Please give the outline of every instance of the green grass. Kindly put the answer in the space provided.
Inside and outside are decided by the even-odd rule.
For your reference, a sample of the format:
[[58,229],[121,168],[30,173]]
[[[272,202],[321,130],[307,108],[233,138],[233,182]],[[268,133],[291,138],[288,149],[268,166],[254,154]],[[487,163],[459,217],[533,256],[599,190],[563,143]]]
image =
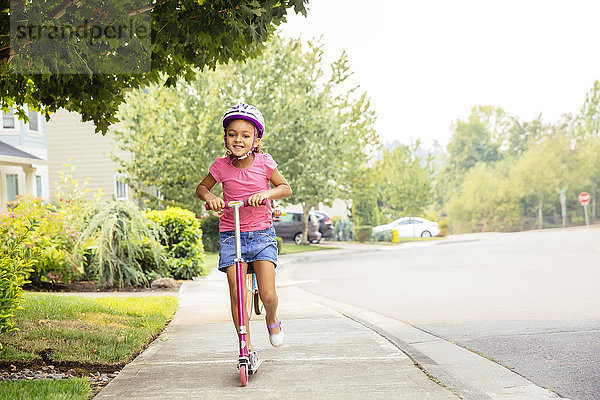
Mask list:
[[409,238],[404,238],[399,238],[397,243],[385,241],[368,241],[364,242],[356,241],[347,241],[342,243],[346,243],[364,244],[385,245],[397,245],[402,243],[411,242],[417,242],[437,240],[444,240],[444,237],[431,237],[427,238],[423,237]]
[[177,307],[177,299],[173,296],[119,297],[115,296],[96,298],[66,295],[62,296],[44,293],[26,293],[22,304],[23,308],[15,312],[15,326],[19,331],[0,334],[1,348],[0,353],[0,361],[18,362],[28,364],[42,362],[41,353],[48,354],[49,361],[54,362],[116,366],[124,365],[145,348],[150,341],[158,334],[172,317]]
[[332,249],[336,249],[336,247],[321,246],[301,245],[297,245],[293,243],[283,243],[280,255],[298,253],[303,252],[323,250]]
[[[336,247],[319,246],[303,245],[297,245],[293,243],[283,243],[281,252],[279,253],[280,255],[297,253],[302,252],[323,250],[330,249],[335,249]],[[218,266],[219,257],[218,252],[206,252],[205,263],[205,267],[207,271]]]
[[207,273],[211,271],[214,268],[218,266],[219,256],[218,252],[206,252],[205,255],[205,269]]
[[40,380],[18,381],[7,382],[7,381],[0,382],[0,399],[23,400],[28,400],[32,399],[41,400],[88,400],[92,395],[92,390],[86,378],[74,378],[67,380]]

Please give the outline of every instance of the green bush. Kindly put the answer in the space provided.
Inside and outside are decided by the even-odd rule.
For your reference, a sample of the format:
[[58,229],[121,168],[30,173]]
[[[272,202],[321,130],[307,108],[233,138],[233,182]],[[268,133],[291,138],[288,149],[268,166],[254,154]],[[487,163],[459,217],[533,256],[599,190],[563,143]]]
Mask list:
[[219,252],[219,217],[215,215],[209,215],[200,219],[201,228],[203,233],[202,239],[205,251],[210,252]]
[[161,242],[166,247],[169,258],[170,271],[175,279],[190,279],[196,276],[202,276],[204,272],[204,263],[205,255],[202,240],[203,233],[200,227],[200,222],[191,211],[176,207],[169,207],[165,210],[152,210],[145,213],[148,219],[153,221],[163,228],[165,235]]
[[369,241],[371,239],[372,235],[372,226],[368,225],[360,225],[354,227],[354,233],[357,239],[361,242]]
[[133,285],[148,285],[150,279],[144,272],[142,262],[145,257],[144,252],[149,250],[154,261],[159,266],[166,250],[161,246],[160,240],[162,233],[161,228],[145,216],[138,207],[131,203],[119,201],[112,201],[105,204],[101,210],[95,215],[79,238],[77,249],[87,248],[91,250],[90,261],[87,268],[98,287],[107,287]]
[[149,282],[162,277],[171,277],[170,266],[169,262],[170,259],[167,253],[166,249],[158,254],[156,258],[153,249],[154,243],[149,238],[144,237],[141,243],[141,252],[136,258],[142,268],[144,274]]
[[283,239],[281,237],[277,236],[276,235],[276,240],[277,244],[278,254],[281,254],[283,242]]
[[334,240],[343,241],[349,241],[354,240],[354,226],[353,222],[348,219],[339,220],[335,221],[333,229],[334,231]]
[[10,204],[11,211],[0,215],[0,225],[15,233],[22,233],[26,232],[31,220],[39,221],[38,227],[27,235],[24,243],[40,250],[39,256],[33,266],[33,270],[30,276],[30,280],[35,286],[45,282],[52,283],[67,283],[78,278],[82,274],[83,252],[75,249],[79,232],[72,224],[69,215],[38,198],[34,198],[30,195],[18,196],[16,201]]
[[387,242],[392,242],[393,240],[393,230],[385,230],[385,231],[373,233],[372,237],[374,241]]
[[2,240],[0,243],[0,333],[8,331],[14,330],[12,318],[14,311],[20,307],[20,302],[22,295],[22,286],[26,283],[30,273],[33,271],[33,266],[37,261],[37,249],[31,248],[26,242],[27,237],[34,229],[36,224],[31,222],[22,233],[11,232],[7,227],[0,227],[0,233]]

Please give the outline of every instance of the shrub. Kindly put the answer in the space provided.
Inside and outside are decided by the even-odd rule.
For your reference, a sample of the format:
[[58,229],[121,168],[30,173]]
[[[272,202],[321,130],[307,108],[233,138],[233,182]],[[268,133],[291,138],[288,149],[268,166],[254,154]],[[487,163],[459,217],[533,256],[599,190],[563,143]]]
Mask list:
[[30,277],[31,282],[36,285],[46,282],[54,283],[61,282],[66,283],[79,277],[82,271],[83,252],[74,250],[79,232],[71,223],[67,214],[57,210],[39,198],[34,198],[30,195],[17,196],[17,200],[11,203],[11,211],[0,215],[0,224],[15,234],[26,232],[31,220],[38,221],[38,227],[26,236],[25,243],[40,250],[39,255],[36,259]]
[[360,225],[354,227],[354,233],[357,239],[361,242],[369,241],[371,239],[372,235],[372,226],[368,225]]
[[219,217],[215,215],[209,215],[201,218],[200,222],[203,235],[202,239],[205,251],[210,252],[219,252]]
[[278,254],[281,254],[282,249],[283,239],[281,237],[277,236],[276,235],[276,240],[277,244]]
[[148,219],[153,221],[163,228],[165,235],[161,242],[166,247],[169,258],[170,271],[175,279],[190,279],[194,277],[203,275],[205,254],[202,239],[203,233],[200,227],[200,222],[191,211],[176,207],[169,207],[165,210],[152,210],[145,213]]
[[440,231],[441,232],[437,235],[440,237],[444,237],[448,235],[449,231],[449,221],[447,217],[443,217],[439,219],[438,223]]
[[354,225],[350,220],[346,219],[344,220],[339,220],[335,221],[334,226],[334,236],[335,240],[342,241],[349,241],[354,239],[354,235],[353,231]]
[[66,169],[65,171],[60,171],[58,182],[54,182],[55,190],[53,205],[55,210],[64,215],[70,225],[81,231],[99,210],[101,205],[100,200],[104,194],[100,188],[92,195],[93,200],[88,200],[88,195],[91,190],[87,188],[89,184],[89,177],[85,179],[83,183],[79,183],[78,179],[72,178],[76,168],[71,164],[69,159],[67,163],[63,164]]
[[388,230],[384,231],[373,233],[373,237],[372,235],[374,241],[387,242],[392,242],[393,240],[393,230]]
[[99,287],[105,287],[133,285],[146,285],[150,282],[144,272],[142,261],[145,257],[145,251],[149,251],[153,260],[157,265],[161,265],[165,250],[159,242],[162,233],[160,227],[144,216],[138,207],[131,203],[119,201],[112,201],[105,204],[99,213],[95,215],[81,235],[77,247],[79,249],[88,247],[91,251],[90,261],[87,267]]
[[30,273],[33,271],[33,266],[36,262],[37,250],[28,246],[26,242],[27,235],[35,229],[36,223],[30,222],[25,231],[20,233],[10,232],[7,227],[0,227],[0,234],[2,238],[2,242],[0,242],[0,333],[8,331],[14,330],[12,319],[14,311],[20,307],[20,302],[22,295],[22,286],[26,283]]

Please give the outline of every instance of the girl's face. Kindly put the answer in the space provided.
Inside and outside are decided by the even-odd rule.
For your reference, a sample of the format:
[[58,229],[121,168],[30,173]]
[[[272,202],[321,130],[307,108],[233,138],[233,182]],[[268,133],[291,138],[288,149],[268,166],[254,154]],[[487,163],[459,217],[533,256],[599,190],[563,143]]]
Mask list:
[[234,156],[240,157],[248,153],[252,149],[253,141],[256,148],[260,140],[258,138],[254,142],[255,128],[253,124],[243,119],[238,119],[233,121],[227,126],[226,133],[227,148],[232,152]]

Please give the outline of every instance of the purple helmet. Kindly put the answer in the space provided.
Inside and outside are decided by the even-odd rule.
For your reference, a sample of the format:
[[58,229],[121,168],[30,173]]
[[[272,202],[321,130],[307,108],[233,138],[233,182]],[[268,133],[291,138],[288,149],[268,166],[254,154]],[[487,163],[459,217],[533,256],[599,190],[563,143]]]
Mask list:
[[222,119],[223,128],[226,129],[230,122],[236,119],[243,119],[250,122],[255,126],[258,138],[262,138],[265,128],[265,124],[264,119],[260,111],[256,107],[242,103],[238,103],[227,110],[224,115]]

